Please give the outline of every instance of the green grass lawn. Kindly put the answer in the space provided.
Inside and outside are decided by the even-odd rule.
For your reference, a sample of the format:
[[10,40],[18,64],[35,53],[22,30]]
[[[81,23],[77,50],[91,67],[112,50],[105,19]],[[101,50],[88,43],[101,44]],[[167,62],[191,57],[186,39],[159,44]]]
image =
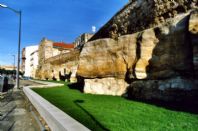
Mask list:
[[183,112],[173,111],[160,107],[130,100],[127,100],[121,97],[85,94],[82,93],[77,90],[69,89],[66,85],[62,87],[47,88],[39,89],[32,89],[39,94],[47,100],[86,126],[90,129],[94,131],[108,130],[117,131],[170,131],[168,130],[177,131],[198,131],[198,115]]

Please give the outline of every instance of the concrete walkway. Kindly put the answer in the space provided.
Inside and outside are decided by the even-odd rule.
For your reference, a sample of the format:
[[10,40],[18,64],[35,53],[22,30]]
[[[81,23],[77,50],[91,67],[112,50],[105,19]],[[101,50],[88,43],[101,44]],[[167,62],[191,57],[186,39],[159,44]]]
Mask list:
[[[41,130],[41,128],[35,118],[32,114],[32,112],[27,105],[28,104],[25,100],[25,97],[23,92],[21,91],[23,90],[16,89],[14,88],[12,93],[11,93],[7,96],[1,99],[0,100],[0,131],[37,131]],[[39,85],[41,84],[29,81],[21,81],[20,87],[21,85],[21,87],[25,85]]]
[[[39,81],[29,81],[25,80],[27,81],[21,81],[19,86],[23,89],[18,89],[14,88],[12,94],[2,99],[0,99],[0,131],[51,131],[49,130],[56,131],[90,131],[90,130],[80,123],[47,101],[30,89],[35,87],[40,88],[48,88],[56,86],[63,86],[63,84],[49,82]],[[29,101],[27,99],[28,97]],[[44,124],[43,122],[44,119]]]
[[[80,123],[62,111],[44,99],[36,93],[29,88],[34,88],[34,86],[26,86],[28,87],[24,87],[23,90],[26,95],[30,101],[39,113],[41,116],[46,122],[52,131],[90,131],[90,130]],[[38,87],[42,88],[45,87],[47,88],[57,86],[63,86],[63,84],[53,83],[49,82],[35,81],[45,85],[36,86],[38,89]]]
[[65,84],[58,83],[48,82],[44,81],[32,80],[30,81],[32,82],[40,84],[38,85],[34,86],[36,85],[29,85],[24,87],[32,88],[36,87],[37,88],[48,88],[58,86],[62,86]]

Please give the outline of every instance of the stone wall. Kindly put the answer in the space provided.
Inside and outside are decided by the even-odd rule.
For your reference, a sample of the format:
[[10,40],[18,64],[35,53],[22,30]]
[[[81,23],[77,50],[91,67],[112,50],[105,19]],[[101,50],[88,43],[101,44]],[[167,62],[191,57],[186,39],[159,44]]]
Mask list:
[[173,77],[175,78],[171,78],[162,80],[144,80],[136,81],[132,82],[128,89],[127,94],[129,98],[141,99],[146,100],[162,100],[168,102],[168,101],[181,102],[181,100],[184,104],[186,102],[197,103],[197,101],[194,101],[197,99],[198,91],[198,82],[197,80],[189,79],[178,77]]
[[188,34],[188,25],[189,13],[186,13],[175,18],[171,20],[167,23],[161,26],[145,30],[144,31],[129,35],[120,36],[117,41],[109,38],[96,40],[87,43],[82,50],[80,56],[78,72],[79,75],[85,78],[110,77],[115,77],[125,79],[127,71],[129,73],[131,78],[138,79],[147,79],[145,78],[153,79],[157,79],[169,77],[172,75],[178,75],[179,71],[191,72],[193,65],[192,60],[191,43],[190,41],[191,39]]
[[44,80],[51,79],[52,69],[51,64],[47,63],[43,63],[45,64],[39,65],[39,69],[38,67],[36,71],[36,77],[35,75],[36,79],[39,79]]
[[135,61],[135,53],[136,45],[132,43],[134,42],[132,41],[136,41],[136,36],[134,36],[128,35],[130,36],[126,36],[120,37],[118,41],[116,41],[112,39],[102,39],[94,41],[88,42],[88,43],[84,45],[84,47],[81,52],[79,62],[78,75],[82,76],[85,78],[94,78],[101,77],[99,78],[109,77],[113,77],[120,78],[124,79],[127,71],[131,66],[133,62],[134,59]]
[[[143,99],[147,99],[174,100],[182,100],[183,94],[187,93],[187,96],[191,97],[197,95],[198,86],[197,77],[197,38],[198,40],[197,31],[198,27],[197,14],[197,10],[194,10],[178,15],[162,24],[153,28],[151,28],[135,33],[118,37],[116,40],[109,38],[94,40],[87,43],[83,48],[80,55],[77,74],[82,77],[83,77],[85,82],[84,91],[88,93],[100,94],[123,95],[127,90],[129,96]],[[115,80],[123,84],[115,84]],[[112,86],[109,84],[112,80]]]
[[110,21],[105,24],[90,40],[94,40],[102,38],[109,38],[118,39],[116,38],[122,35],[131,34],[137,32],[142,31],[146,29],[161,25],[162,24],[167,22],[170,18],[174,18],[176,15],[187,12],[187,11],[192,9],[197,8],[198,2],[197,0],[132,0],[126,5],[117,13],[110,19]]
[[[63,80],[67,79],[69,80],[72,82],[76,82],[76,72],[78,63],[79,55],[79,50],[71,50],[71,51],[66,53],[62,53],[53,57],[51,57],[42,62],[45,62],[41,64],[40,63],[39,67],[36,72],[36,78],[38,79],[47,80],[45,79],[54,80]],[[71,80],[70,80],[70,76],[71,76]]]
[[190,17],[189,24],[189,29],[191,40],[193,50],[192,54],[193,52],[193,61],[194,67],[195,77],[198,78],[198,11],[194,11],[194,13],[193,11]]
[[89,79],[85,79],[84,92],[86,93],[97,94],[114,95],[122,95],[124,91],[125,93],[126,91],[126,87],[129,85],[123,80],[125,79],[121,79],[113,77],[109,77],[105,78],[101,78]]

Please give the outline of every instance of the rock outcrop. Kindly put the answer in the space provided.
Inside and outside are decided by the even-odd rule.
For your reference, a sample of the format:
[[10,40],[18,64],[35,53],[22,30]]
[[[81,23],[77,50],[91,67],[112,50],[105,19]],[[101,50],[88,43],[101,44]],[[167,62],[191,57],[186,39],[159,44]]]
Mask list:
[[192,54],[193,52],[193,61],[194,67],[195,77],[198,78],[198,10],[194,11],[193,11],[190,17],[189,24],[189,29],[191,40],[192,47],[193,49]]
[[197,67],[197,43],[198,37],[197,33],[198,25],[197,16],[198,12],[195,10],[188,13],[176,16],[174,19],[170,19],[167,23],[161,26],[153,28],[156,37],[158,41],[156,45],[153,49],[152,56],[147,67],[147,72],[144,72],[148,75],[144,80],[140,80],[132,82],[128,88],[128,94],[130,98],[134,98],[150,100],[154,99],[168,101],[193,101],[197,99],[198,92]]
[[85,78],[85,82],[84,91],[86,93],[100,94],[117,95],[121,95],[125,92],[128,85],[125,81],[126,74],[128,70],[132,68],[133,63],[135,62],[136,52],[136,40],[137,36],[136,35],[130,36],[132,35],[127,35],[122,37],[121,37],[116,41],[112,39],[102,39],[86,43],[83,48],[80,55],[79,61],[79,65],[78,69],[77,74]]
[[144,99],[148,100],[181,101],[185,100],[194,101],[198,95],[198,6],[198,0],[132,0],[122,9],[106,24],[93,36],[89,42],[84,45],[80,54],[77,74],[84,79],[84,92],[87,93],[99,94],[118,95],[126,95],[130,98]]
[[85,78],[97,78],[114,77],[122,79],[124,79],[126,74],[127,70],[130,69],[134,61],[135,61],[136,53],[136,42],[137,35],[127,35],[122,37],[121,37],[116,41],[112,39],[101,39],[94,41],[86,43],[80,54],[79,65],[78,71],[78,75],[82,76]]
[[144,80],[136,81],[132,82],[129,88],[128,89],[128,94],[127,94],[129,98],[133,98],[142,100],[162,100],[168,102],[168,101],[181,102],[181,101],[185,102],[190,101],[193,103],[194,102],[192,101],[197,99],[198,90],[197,85],[198,87],[198,81],[192,80],[194,79],[189,79],[178,77],[173,77],[175,78],[171,78],[163,80]]
[[198,14],[196,10],[177,15],[173,18],[168,20],[161,25],[132,34],[121,36],[116,39],[107,38],[91,41],[85,44],[80,54],[77,74],[84,78],[85,84],[84,91],[88,93],[99,94],[123,95],[127,90],[129,97],[132,97],[144,99],[158,99],[167,101],[174,100],[180,100],[185,99],[185,94],[190,97],[194,98],[195,94],[197,95],[198,85],[197,78],[198,70],[197,53],[198,51],[197,46],[198,36],[197,32],[198,28]]

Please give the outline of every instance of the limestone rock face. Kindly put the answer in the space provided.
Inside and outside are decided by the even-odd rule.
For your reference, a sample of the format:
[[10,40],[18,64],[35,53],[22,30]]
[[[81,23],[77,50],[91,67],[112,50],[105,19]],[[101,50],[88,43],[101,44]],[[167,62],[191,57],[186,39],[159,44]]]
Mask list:
[[111,77],[120,78],[124,79],[126,74],[127,70],[131,68],[135,60],[136,54],[136,34],[134,35],[128,35],[121,37],[116,41],[112,39],[102,39],[86,43],[83,48],[80,55],[79,64],[77,74],[85,78],[98,78]]
[[[101,39],[89,42],[84,46],[80,55],[79,65],[77,74],[85,78],[98,78],[110,77],[123,78],[129,77],[132,79],[154,79],[165,78],[178,75],[182,72],[186,73],[190,72],[193,67],[192,62],[190,39],[188,35],[188,13],[173,20],[168,23],[158,27],[145,30],[131,35],[127,35],[119,37],[117,41],[110,39]],[[125,76],[128,72],[131,76]]]
[[[197,90],[197,79],[193,78],[198,74],[197,57],[198,48],[197,38],[198,40],[197,31],[197,11],[192,11],[179,15],[163,24],[159,26],[141,31],[133,34],[121,36],[115,40],[110,38],[100,39],[88,42],[83,48],[80,54],[77,74],[85,79],[85,86],[84,91],[88,93],[101,94],[121,95],[125,93],[127,88],[129,88],[128,93],[141,98],[151,99],[153,98],[167,100],[172,100],[178,96],[173,90],[181,90],[181,92],[185,92],[187,90]],[[112,81],[113,85],[109,87],[110,79],[122,83],[126,80],[131,85],[123,84],[116,84]]]
[[164,80],[156,80],[136,81],[131,84],[128,89],[128,92],[129,98],[133,98],[150,100],[156,99],[154,100],[173,101],[183,101],[187,99],[192,99],[190,100],[196,99],[196,95],[198,94],[198,82],[190,79],[183,79],[179,77],[175,77],[177,78],[172,78]]
[[156,45],[159,41],[156,37],[155,32],[153,29],[148,29],[150,30],[146,30],[140,33],[138,33],[139,39],[138,37],[137,47],[138,47],[136,51],[136,56],[137,54],[136,59],[137,61],[134,66],[133,64],[134,69],[131,70],[134,70],[134,74],[132,74],[136,77],[134,78],[141,79],[146,79],[148,77],[147,74],[147,66],[149,65],[149,61],[152,57],[153,49],[154,49]]
[[191,38],[192,46],[193,50],[192,54],[193,52],[193,60],[195,75],[198,79],[198,10],[194,11],[191,13],[191,14],[189,22],[189,30]]
[[128,85],[125,81],[126,74],[129,69],[130,71],[136,60],[136,50],[137,34],[133,34],[135,35],[126,35],[121,37],[116,41],[112,39],[102,39],[86,43],[83,48],[80,55],[79,64],[77,72],[78,75],[85,78],[85,82],[84,91],[85,93],[100,94],[117,95],[121,95],[126,92],[126,89]]
[[122,95],[125,91],[126,93],[126,88],[128,85],[123,79],[111,78],[104,78],[100,79],[96,78],[97,79],[85,79],[85,83],[84,90],[85,93],[98,94],[115,95]]
[[163,26],[158,27],[154,28],[155,32],[155,35],[158,40],[158,42],[153,50],[151,58],[147,67],[147,79],[144,80],[134,81],[131,83],[128,89],[128,93],[129,97],[134,98],[149,100],[155,100],[188,102],[189,101],[193,102],[197,99],[198,91],[198,82],[197,78],[198,70],[197,65],[198,37],[198,15],[197,11],[192,11],[191,13],[184,15],[177,16],[177,17],[168,23]]
[[182,15],[177,17],[168,23],[162,26],[154,28],[156,37],[158,40],[158,42],[153,50],[151,59],[149,61],[149,66],[147,66],[147,69],[148,79],[155,79],[168,78],[182,75],[183,76],[192,76],[193,70],[192,56],[192,52],[191,39],[188,34],[188,20],[189,14],[185,14],[187,15]]
[[196,10],[192,12],[189,20],[189,30],[192,34],[197,35],[198,35],[198,10]]

